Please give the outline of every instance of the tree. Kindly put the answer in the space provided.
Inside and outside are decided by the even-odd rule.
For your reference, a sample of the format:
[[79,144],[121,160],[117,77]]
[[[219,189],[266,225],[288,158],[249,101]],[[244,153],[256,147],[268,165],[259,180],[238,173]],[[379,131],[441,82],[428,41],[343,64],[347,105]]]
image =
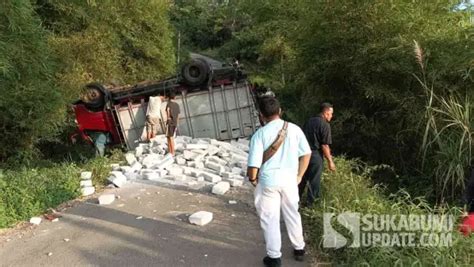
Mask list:
[[413,58],[412,49],[413,40],[418,40],[425,49],[430,66],[427,79],[436,83],[436,94],[442,96],[454,93],[464,95],[473,94],[474,79],[472,72],[474,58],[473,25],[469,20],[470,10],[458,11],[459,1],[448,0],[420,1],[406,1],[402,0],[384,1],[366,0],[332,1],[324,0],[312,1],[266,0],[259,1],[241,0],[233,3],[232,9],[220,10],[228,20],[236,21],[231,38],[215,51],[224,58],[239,57],[253,77],[273,88],[282,102],[286,118],[301,124],[308,118],[317,114],[319,103],[329,101],[335,105],[336,116],[333,122],[334,152],[360,158],[374,164],[389,164],[406,177],[421,176],[428,179],[386,179],[397,189],[420,181],[426,184],[430,182],[429,173],[422,173],[419,158],[423,135],[424,91],[413,75],[419,71]]
[[170,11],[171,22],[175,28],[176,32],[180,33],[182,37],[181,41],[186,49],[195,50],[204,50],[211,49],[222,46],[224,43],[232,38],[232,34],[236,26],[232,17],[229,13],[234,4],[227,1],[200,1],[193,0],[191,1],[175,1]]
[[0,86],[2,90],[0,96],[0,133],[2,137],[0,143],[0,162],[11,156],[24,156],[32,154],[33,146],[42,138],[50,138],[56,133],[63,121],[64,107],[60,92],[53,82],[53,76],[55,72],[55,58],[47,43],[47,33],[41,28],[41,22],[29,0],[20,0],[18,1],[3,1],[0,5]]
[[65,90],[66,94],[70,100],[77,98],[79,90],[84,84],[94,81],[119,84],[128,83],[133,83],[143,80],[161,79],[174,73],[175,57],[173,41],[173,33],[168,18],[169,3],[157,0],[151,1],[79,1],[53,0],[39,0],[37,9],[47,29],[53,32],[48,42],[61,59],[61,69],[57,77],[58,84]]
[[[418,70],[412,54],[412,43],[415,38],[426,48],[432,69],[429,79],[435,79],[441,92],[445,93],[449,91],[466,92],[472,87],[472,77],[462,77],[471,67],[470,62],[473,58],[472,47],[472,40],[468,33],[471,26],[465,13],[452,12],[452,1],[438,0],[429,2],[409,1],[345,1],[341,3],[323,1],[307,6],[307,10],[297,31],[297,67],[296,72],[298,83],[296,87],[301,88],[302,98],[308,100],[311,96],[315,103],[325,100],[333,102],[337,111],[335,129],[336,150],[377,163],[388,163],[402,170],[414,172],[419,166],[417,159],[421,138],[419,124],[422,119],[424,100],[421,96],[424,92],[414,78],[412,74]],[[300,108],[299,114],[311,115],[317,112],[317,104]]]

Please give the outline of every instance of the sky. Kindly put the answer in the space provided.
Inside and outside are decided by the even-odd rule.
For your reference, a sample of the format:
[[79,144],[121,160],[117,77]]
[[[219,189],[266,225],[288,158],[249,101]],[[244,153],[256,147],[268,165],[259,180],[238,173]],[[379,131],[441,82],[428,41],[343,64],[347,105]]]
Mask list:
[[462,3],[457,7],[461,10],[465,10],[467,8],[471,7],[471,9],[474,9],[474,0],[464,0],[463,3]]

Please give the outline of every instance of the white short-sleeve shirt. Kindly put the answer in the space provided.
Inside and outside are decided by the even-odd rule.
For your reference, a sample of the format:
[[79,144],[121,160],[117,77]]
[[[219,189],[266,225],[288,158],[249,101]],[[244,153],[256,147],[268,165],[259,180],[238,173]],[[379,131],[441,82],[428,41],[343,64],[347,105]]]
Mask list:
[[155,96],[157,97],[150,96],[149,99],[147,111],[147,115],[148,115],[151,117],[158,118],[160,117],[162,101],[160,97],[161,96]]
[[282,119],[278,119],[270,122],[256,131],[251,140],[250,145],[248,161],[248,167],[255,167],[260,169],[259,174],[259,183],[263,186],[268,187],[279,186],[283,186],[296,183],[299,165],[299,158],[304,155],[311,154],[311,150],[308,142],[302,130],[296,125],[292,123],[288,123],[287,135],[285,140],[278,150],[267,162],[262,165],[263,155],[264,151],[269,148],[276,138],[284,123]]

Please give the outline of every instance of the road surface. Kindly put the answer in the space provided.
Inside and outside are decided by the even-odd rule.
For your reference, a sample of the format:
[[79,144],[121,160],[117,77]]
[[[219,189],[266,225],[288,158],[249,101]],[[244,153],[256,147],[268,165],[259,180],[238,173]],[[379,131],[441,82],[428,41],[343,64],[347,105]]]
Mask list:
[[[6,266],[230,266],[263,266],[262,259],[265,255],[265,247],[263,237],[252,201],[252,189],[249,185],[239,188],[233,188],[223,196],[216,196],[209,193],[209,189],[194,191],[186,188],[174,187],[161,184],[135,183],[119,189],[107,189],[102,193],[114,193],[120,197],[110,205],[97,205],[97,196],[81,201],[73,201],[69,206],[60,211],[61,217],[58,222],[43,221],[38,227],[27,224],[5,232],[0,235],[0,266]],[[191,225],[187,219],[189,215],[200,210],[214,212],[214,220],[206,226]],[[309,263],[300,263],[292,260],[292,249],[282,223],[283,239],[283,266],[309,266]],[[236,200],[238,204],[229,204],[229,200]]]

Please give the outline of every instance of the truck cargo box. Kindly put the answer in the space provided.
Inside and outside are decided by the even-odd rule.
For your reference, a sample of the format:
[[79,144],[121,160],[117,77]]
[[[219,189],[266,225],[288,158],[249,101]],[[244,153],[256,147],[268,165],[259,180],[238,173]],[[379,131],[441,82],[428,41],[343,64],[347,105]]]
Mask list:
[[[184,135],[196,138],[213,138],[219,140],[228,140],[238,138],[249,137],[259,125],[258,116],[251,90],[247,82],[236,82],[227,85],[211,86],[206,90],[195,91],[189,93],[183,89],[180,95],[177,95],[174,101],[179,104],[181,110],[177,132],[178,135]],[[134,149],[138,143],[146,139],[146,131],[145,127],[146,113],[148,105],[148,101],[143,101],[135,104],[129,103],[126,105],[116,105],[114,108],[120,126],[124,141],[129,149]],[[164,134],[164,129],[159,128],[158,134]]]

